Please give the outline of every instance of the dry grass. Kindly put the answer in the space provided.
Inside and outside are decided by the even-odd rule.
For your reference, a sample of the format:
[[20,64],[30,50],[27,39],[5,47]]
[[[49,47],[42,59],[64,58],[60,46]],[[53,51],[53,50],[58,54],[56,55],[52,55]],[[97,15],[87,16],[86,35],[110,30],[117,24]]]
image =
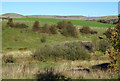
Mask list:
[[[28,51],[16,51],[12,52],[7,52],[3,54],[9,55],[13,55],[14,58],[17,58],[17,61],[14,63],[3,64],[2,74],[2,78],[5,79],[34,79],[36,76],[35,75],[38,71],[42,73],[44,72],[44,68],[49,67],[47,68],[52,67],[54,68],[56,73],[60,73],[65,76],[68,77],[75,79],[76,78],[83,79],[81,78],[88,79],[107,79],[116,78],[117,76],[111,72],[112,73],[103,71],[100,70],[98,71],[92,71],[88,73],[87,71],[70,71],[70,69],[81,68],[85,68],[93,65],[109,62],[109,60],[106,60],[107,56],[103,55],[104,56],[100,56],[101,59],[95,60],[97,59],[92,59],[89,61],[79,61],[81,60],[75,61],[64,60],[58,59],[60,60],[56,61],[40,62],[31,58],[32,52]],[[102,58],[103,60],[101,60]]]
[[3,65],[2,74],[2,78],[5,79],[30,79],[34,78],[34,73],[35,75],[38,70],[38,67],[34,66],[36,65],[32,66],[28,66],[27,64],[21,64],[23,65],[19,64],[8,64],[4,66]]

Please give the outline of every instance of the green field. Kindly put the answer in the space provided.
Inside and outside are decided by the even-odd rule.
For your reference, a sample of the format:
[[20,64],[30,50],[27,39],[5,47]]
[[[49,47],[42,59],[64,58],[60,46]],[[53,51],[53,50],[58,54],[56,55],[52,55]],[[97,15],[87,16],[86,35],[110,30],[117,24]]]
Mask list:
[[42,23],[56,23],[63,20],[67,21],[71,21],[74,25],[84,26],[97,27],[113,27],[116,25],[108,24],[101,23],[94,21],[89,21],[77,20],[63,19],[57,19],[43,18],[17,18],[13,20],[18,21],[33,21],[37,20],[41,22]]

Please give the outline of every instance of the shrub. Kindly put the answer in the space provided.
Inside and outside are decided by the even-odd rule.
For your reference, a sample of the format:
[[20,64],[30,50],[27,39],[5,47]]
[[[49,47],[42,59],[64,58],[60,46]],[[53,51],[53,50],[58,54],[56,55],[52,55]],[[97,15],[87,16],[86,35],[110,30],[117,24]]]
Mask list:
[[104,23],[108,23],[104,20],[98,20],[98,22]]
[[41,41],[43,43],[47,42],[46,41],[46,37],[44,36],[42,36]]
[[[71,43],[67,43],[64,45],[67,49],[66,50],[66,59],[71,60],[89,60],[90,59],[89,52],[82,44],[81,46],[81,42],[69,42]],[[64,48],[64,50],[65,50],[65,49]]]
[[67,27],[66,25],[67,30],[70,35],[70,36],[77,37],[77,31],[75,26],[69,21],[68,20]]
[[115,30],[112,28],[108,28],[104,33],[105,36],[110,39],[112,35],[112,32]]
[[7,26],[14,27],[13,19],[11,18],[9,18],[7,24]]
[[69,34],[66,28],[65,28],[61,30],[61,34],[65,36],[69,36]]
[[35,21],[32,28],[33,31],[38,31],[40,26],[39,25],[39,21]]
[[65,36],[70,36],[77,37],[78,36],[76,28],[70,21],[68,21],[65,28],[63,29],[62,30],[61,34],[63,34]]
[[111,37],[108,38],[112,45],[112,47],[108,50],[109,56],[111,59],[111,66],[115,68],[113,69],[119,73],[120,71],[120,22],[116,25],[115,29],[114,27],[112,33]]
[[97,34],[97,31],[94,31],[90,29],[91,28],[87,26],[83,26],[80,30],[81,33],[88,34]]
[[45,24],[42,28],[42,33],[49,33],[50,35],[50,30],[48,24]]
[[83,26],[80,30],[81,33],[85,33],[86,34],[90,33],[90,27],[86,26]]
[[71,79],[64,76],[59,73],[55,73],[54,69],[52,67],[49,69],[50,68],[46,68],[44,73],[39,73],[39,71],[36,75],[37,81],[71,81]]
[[25,24],[23,23],[19,24],[21,23],[16,23],[14,26],[14,28],[26,28],[29,27]]
[[64,29],[65,28],[67,24],[66,25],[66,21],[61,21],[57,23],[57,28],[60,29]]
[[2,58],[2,61],[5,63],[14,63],[15,61],[15,60],[12,55],[7,55],[9,56],[4,55]]
[[42,47],[41,47],[34,52],[33,56],[34,58],[39,60],[42,61],[47,60],[47,59],[52,57],[53,58],[55,59],[60,58],[70,60],[89,60],[90,59],[89,52],[86,48],[81,45],[81,43],[70,43],[66,44],[62,44],[54,45],[53,47],[48,45],[46,45]]
[[99,32],[91,30],[91,32],[89,33],[93,34],[97,34]]
[[51,25],[50,28],[50,32],[53,34],[57,34],[57,30],[56,25]]
[[51,48],[53,47],[49,45],[46,45],[42,46],[33,53],[33,57],[36,59],[41,60],[39,61],[44,61],[50,58],[52,53],[53,48]]

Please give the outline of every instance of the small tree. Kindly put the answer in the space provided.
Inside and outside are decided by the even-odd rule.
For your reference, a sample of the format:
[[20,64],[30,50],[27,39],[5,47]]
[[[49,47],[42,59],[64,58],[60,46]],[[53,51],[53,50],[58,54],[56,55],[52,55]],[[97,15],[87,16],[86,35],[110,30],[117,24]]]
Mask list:
[[35,31],[39,30],[40,26],[39,25],[39,21],[35,21],[33,25],[32,30]]
[[14,27],[13,19],[11,17],[9,20],[8,18],[7,26]]
[[70,35],[74,37],[77,37],[78,33],[77,35],[77,31],[76,28],[69,20],[66,27],[69,34]]
[[65,26],[62,30],[61,34],[63,34],[65,36],[70,36],[77,37],[78,34],[77,33],[76,27],[69,21],[68,21]]

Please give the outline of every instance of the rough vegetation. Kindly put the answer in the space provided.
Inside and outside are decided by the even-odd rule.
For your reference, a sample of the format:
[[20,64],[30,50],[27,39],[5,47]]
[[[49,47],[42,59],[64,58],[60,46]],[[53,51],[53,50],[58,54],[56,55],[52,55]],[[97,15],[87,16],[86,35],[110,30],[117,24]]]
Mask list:
[[5,63],[15,63],[15,57],[14,59],[12,55],[5,55],[2,57],[2,61]]
[[42,61],[52,58],[56,60],[57,60],[57,58],[65,59],[70,60],[89,60],[90,58],[89,52],[85,47],[80,44],[82,43],[76,42],[72,42],[70,43],[63,44],[52,46],[46,45],[36,50],[33,55],[34,58]]
[[[120,36],[119,38],[120,34],[120,21],[116,26],[116,27],[112,29],[112,33],[110,29],[106,31],[109,32],[107,31],[111,32],[111,33],[107,35],[106,33],[106,37],[108,38],[112,45],[112,47],[108,50],[109,56],[111,59],[111,64],[112,62],[111,66],[115,68],[113,69],[119,73],[119,76],[120,76],[119,70],[120,72]],[[110,35],[111,35],[111,36],[110,37]]]
[[[116,36],[115,36],[117,40],[112,41],[112,43],[110,42],[114,36],[108,29],[106,34],[105,30],[111,26],[115,26],[111,24],[105,24],[97,22],[89,21],[70,20],[66,20],[62,21],[61,19],[50,19],[28,18],[24,18],[20,19],[15,19],[7,21],[6,20],[2,21],[3,23],[2,27],[3,31],[2,33],[3,37],[2,39],[3,51],[3,55],[7,55],[3,57],[3,78],[8,78],[6,79],[12,78],[17,79],[15,78],[24,79],[35,78],[36,72],[38,72],[37,79],[48,79],[52,78],[56,80],[55,76],[59,78],[56,79],[62,78],[63,79],[69,76],[73,79],[84,79],[82,78],[89,79],[100,79],[117,78],[115,74],[111,74],[106,71],[99,69],[96,71],[91,70],[91,67],[90,69],[82,69],[90,66],[96,66],[94,67],[102,65],[100,64],[108,63],[110,62],[108,58],[107,54],[103,54],[109,49],[111,43],[114,48],[114,49],[118,49],[119,45],[119,43],[115,44],[113,44],[119,40],[118,34],[119,35],[117,29],[119,29],[119,25],[111,32],[117,32]],[[44,70],[46,71],[42,73],[45,67],[50,67],[53,66],[58,74],[52,71]],[[72,69],[76,68],[85,70],[83,71],[69,72],[68,70],[74,68]],[[107,52],[111,53],[109,55],[115,54],[119,53],[111,50]],[[118,59],[117,56],[118,55],[112,55],[113,59]],[[80,29],[87,34],[81,34],[80,30],[78,29]],[[80,28],[84,26],[88,26],[88,28],[82,28],[84,29]],[[106,38],[110,38],[109,42],[109,44]],[[103,32],[107,36],[105,37],[103,34]],[[116,64],[118,64],[118,60],[116,62]],[[60,71],[63,74],[59,74]],[[24,23],[24,25],[22,24],[20,23]],[[113,73],[112,70],[111,73]],[[10,38],[9,40],[7,39]]]
[[39,73],[39,71],[36,75],[37,81],[71,81],[71,78],[68,78],[63,75],[59,73],[55,73],[55,72],[53,67],[49,68],[45,68],[45,72],[43,73]]
[[7,26],[15,28],[27,28],[28,26],[26,24],[22,23],[14,23],[12,18],[10,18],[9,20],[8,18]]
[[88,34],[97,34],[97,31],[91,30],[90,27],[86,26],[83,26],[80,30],[81,33]]
[[38,31],[40,26],[39,23],[39,21],[35,21],[32,28],[33,31]]

